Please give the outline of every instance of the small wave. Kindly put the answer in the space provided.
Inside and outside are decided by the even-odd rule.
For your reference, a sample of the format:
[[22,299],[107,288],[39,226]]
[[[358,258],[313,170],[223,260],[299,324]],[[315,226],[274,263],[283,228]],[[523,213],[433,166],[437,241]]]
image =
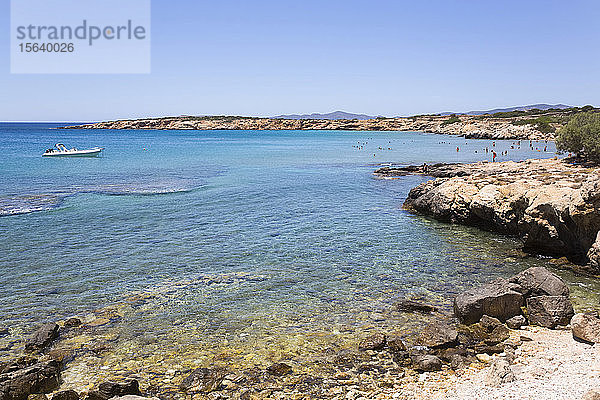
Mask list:
[[154,196],[178,193],[187,193],[201,188],[200,182],[183,180],[176,181],[154,182],[148,184],[130,183],[122,183],[93,186],[78,186],[52,193],[48,193],[27,195],[17,195],[0,197],[0,217],[25,214],[51,210],[59,207],[62,202],[66,197],[81,194],[90,193],[113,196]]
[[64,197],[52,194],[48,194],[46,195],[30,195],[18,196],[0,197],[0,217],[4,216],[8,216],[26,214],[35,212],[51,210],[59,206]]

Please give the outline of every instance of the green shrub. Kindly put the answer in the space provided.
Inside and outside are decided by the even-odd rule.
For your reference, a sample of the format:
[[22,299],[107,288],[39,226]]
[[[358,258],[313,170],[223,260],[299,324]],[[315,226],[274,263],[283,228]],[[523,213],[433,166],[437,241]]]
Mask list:
[[516,120],[511,123],[514,125],[525,125],[530,124],[535,126],[540,132],[545,133],[551,133],[555,132],[555,128],[550,124],[558,121],[554,120],[556,119],[549,116],[539,116],[541,117],[526,119]]
[[459,117],[455,114],[452,114],[449,118],[441,123],[441,126],[444,126],[452,124],[461,121]]
[[600,160],[600,113],[594,112],[585,112],[574,115],[565,126],[560,129],[556,137],[556,145],[558,150],[572,152],[583,158],[595,160]]

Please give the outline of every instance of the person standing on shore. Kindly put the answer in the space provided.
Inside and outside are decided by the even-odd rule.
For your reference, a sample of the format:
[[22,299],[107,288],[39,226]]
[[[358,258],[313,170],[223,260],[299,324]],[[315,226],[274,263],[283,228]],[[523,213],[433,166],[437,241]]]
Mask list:
[[492,150],[492,162],[495,162],[497,155],[497,153],[496,152]]

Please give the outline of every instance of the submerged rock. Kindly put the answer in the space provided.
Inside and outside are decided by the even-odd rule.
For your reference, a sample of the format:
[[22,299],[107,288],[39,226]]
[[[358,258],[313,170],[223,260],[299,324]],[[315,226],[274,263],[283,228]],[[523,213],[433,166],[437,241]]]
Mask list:
[[64,322],[64,327],[67,328],[71,328],[80,326],[82,323],[82,322],[79,318],[73,317],[71,317]]
[[270,365],[267,369],[266,369],[269,374],[277,376],[281,376],[292,373],[292,367],[289,365],[282,362],[281,362]]
[[514,289],[518,289],[518,285],[511,283],[505,279],[500,278],[480,287],[471,289],[455,297],[454,304],[454,312],[457,318],[464,324],[472,324],[478,322],[483,315],[495,317],[503,321],[521,313],[521,307],[523,304],[523,297],[521,293]]
[[128,395],[135,395],[142,396],[139,388],[139,384],[137,380],[131,380],[123,383],[105,382],[100,384],[97,391],[92,391],[88,393],[87,400],[106,400],[111,399],[114,397]]
[[386,341],[386,336],[380,333],[376,333],[362,340],[359,344],[359,350],[379,350],[385,347]]
[[43,393],[48,393],[58,388],[60,368],[57,362],[53,360],[44,362],[37,363],[20,368],[15,365],[7,370],[5,369],[6,372],[0,375],[0,399],[5,400],[26,400],[30,394]]
[[50,345],[53,341],[59,337],[59,327],[56,323],[47,323],[40,327],[26,343],[25,348],[26,350],[31,351],[41,350],[45,348]]
[[395,353],[408,351],[405,344],[401,338],[397,337],[387,338],[387,345],[390,352]]
[[570,322],[572,331],[574,337],[581,340],[592,343],[600,343],[600,318],[595,314],[578,313],[574,315]]
[[439,348],[448,347],[457,344],[458,334],[457,330],[445,323],[437,321],[432,323],[431,323],[424,328],[419,335],[417,342],[421,345],[431,348]]
[[179,387],[183,391],[187,392],[192,391],[207,393],[217,390],[227,373],[226,369],[220,368],[198,368],[190,373],[182,382]]
[[535,296],[527,299],[527,308],[528,318],[531,325],[537,325],[553,329],[554,328],[559,325],[567,326],[574,315],[573,307],[568,297],[564,296]]
[[412,313],[412,312],[429,313],[437,311],[436,307],[418,302],[411,300],[406,299],[402,299],[395,304],[395,307],[398,311]]

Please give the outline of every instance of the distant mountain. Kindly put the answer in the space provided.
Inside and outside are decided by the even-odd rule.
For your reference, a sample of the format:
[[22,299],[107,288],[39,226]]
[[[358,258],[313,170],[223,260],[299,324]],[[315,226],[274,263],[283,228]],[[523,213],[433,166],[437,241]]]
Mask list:
[[463,114],[469,115],[473,115],[492,114],[499,112],[524,111],[527,111],[533,109],[547,110],[548,109],[562,109],[571,108],[572,106],[561,104],[549,105],[551,104],[534,104],[532,105],[520,106],[505,108],[494,109],[485,111],[471,111]]
[[334,111],[334,112],[322,114],[321,113],[305,114],[298,114],[282,115],[271,117],[278,119],[314,119],[337,120],[350,119],[365,120],[377,118],[376,116],[371,116],[363,114],[354,114],[341,111]]

